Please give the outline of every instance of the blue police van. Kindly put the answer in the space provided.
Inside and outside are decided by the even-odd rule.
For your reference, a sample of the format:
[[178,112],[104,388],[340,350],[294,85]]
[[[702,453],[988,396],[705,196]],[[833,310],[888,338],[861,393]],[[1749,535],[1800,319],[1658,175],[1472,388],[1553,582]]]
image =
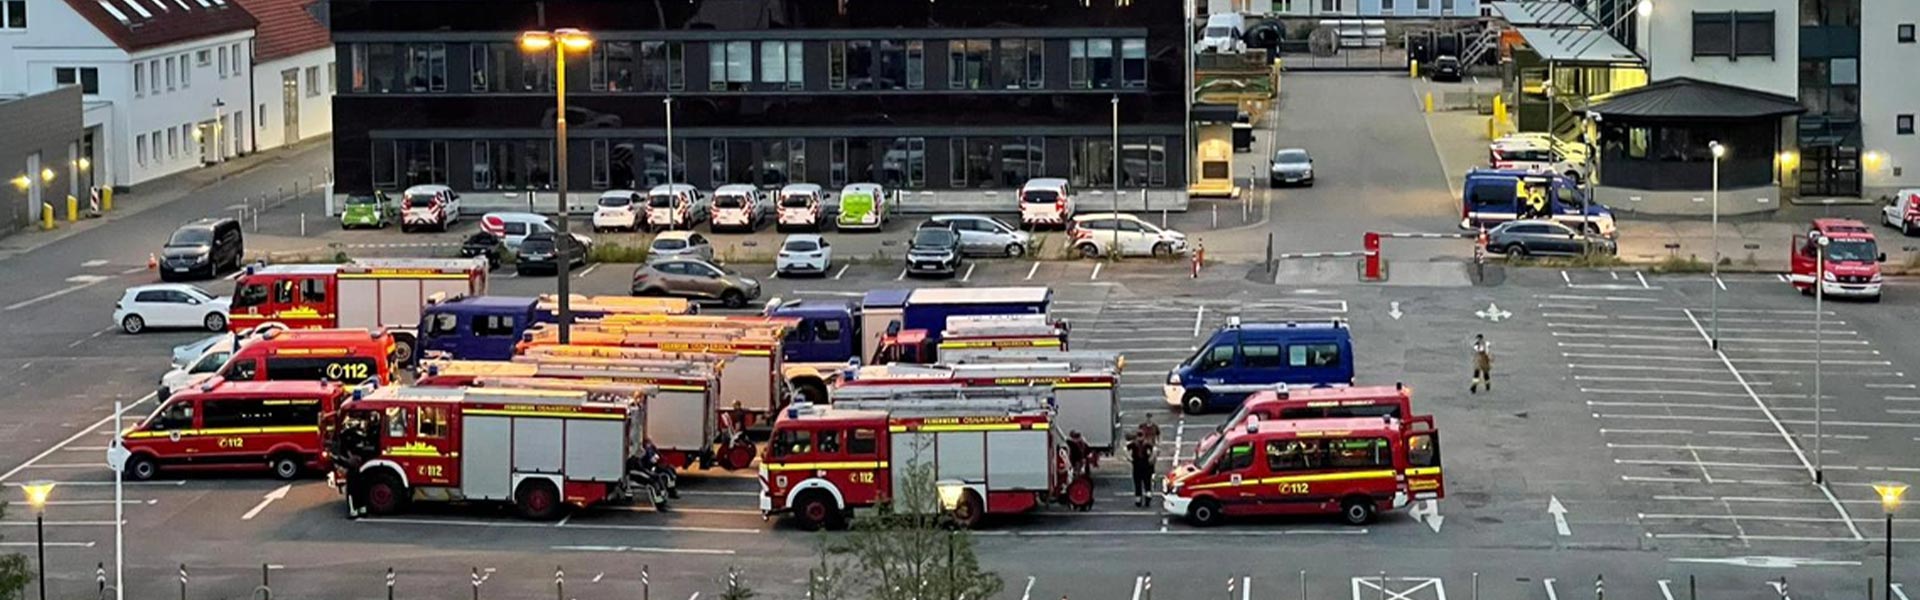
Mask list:
[[1192,414],[1235,407],[1251,393],[1281,385],[1315,387],[1353,384],[1354,369],[1350,330],[1341,320],[1301,322],[1243,323],[1235,316],[1224,326],[1213,332],[1205,344],[1171,371],[1164,387],[1166,403]]

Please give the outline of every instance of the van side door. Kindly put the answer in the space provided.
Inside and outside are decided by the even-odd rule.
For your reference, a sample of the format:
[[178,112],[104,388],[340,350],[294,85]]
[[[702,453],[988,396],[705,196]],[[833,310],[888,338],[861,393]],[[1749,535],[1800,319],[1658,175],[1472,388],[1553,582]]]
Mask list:
[[1307,385],[1334,384],[1352,384],[1353,368],[1349,356],[1351,347],[1343,340],[1327,337],[1290,340],[1285,348],[1287,377],[1289,383]]

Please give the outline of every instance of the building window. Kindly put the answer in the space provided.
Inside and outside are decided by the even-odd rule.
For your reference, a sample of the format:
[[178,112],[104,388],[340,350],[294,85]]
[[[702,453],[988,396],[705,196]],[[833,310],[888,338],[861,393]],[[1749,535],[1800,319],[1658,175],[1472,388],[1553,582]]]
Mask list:
[[337,91],[336,83],[337,79],[336,66],[337,62],[329,62],[326,66],[327,93],[331,94]]
[[146,83],[146,74],[145,63],[137,62],[133,64],[133,88],[136,97],[140,97],[145,95]]
[[901,137],[888,140],[889,144],[882,158],[879,178],[879,182],[890,187],[909,188],[918,188],[927,186],[925,170],[925,137]]
[[828,43],[829,90],[845,90],[847,83],[847,42],[835,40]]
[[[322,93],[319,83],[319,66],[310,66],[305,68],[306,97],[317,97]],[[444,76],[442,79],[442,89],[444,89]],[[444,61],[441,68],[444,74]]]
[[634,52],[634,42],[608,41],[593,46],[589,60],[590,89],[594,91],[604,91],[621,92],[634,91],[634,80],[637,68],[637,58]]
[[55,80],[57,85],[80,85],[84,94],[99,94],[98,68],[88,67],[56,67],[55,72]]
[[804,56],[803,43],[796,41],[762,41],[760,45],[761,83],[782,85],[785,89],[798,90],[804,88]]
[[223,46],[218,49],[218,64],[217,64],[219,76],[223,79],[228,77],[230,60],[228,47]]
[[549,140],[496,140],[492,141],[474,141],[473,146],[473,157],[474,187],[481,190],[492,189],[512,190],[517,189],[545,189],[551,186],[553,158],[553,143]]
[[[471,67],[471,90],[479,92],[544,92],[552,90],[551,82],[552,66],[551,62],[523,52],[513,43],[489,43],[470,45]],[[373,70],[377,82],[380,62],[377,49],[369,54],[376,55],[372,61]],[[357,70],[354,76],[357,80],[361,75]]]
[[1086,89],[1091,87],[1089,70],[1088,49],[1087,50],[1088,40],[1080,39],[1069,40],[1069,79],[1070,87],[1076,89]]
[[168,156],[169,160],[178,158],[179,141],[178,129],[169,128],[166,131]]
[[1911,23],[1906,23],[1897,25],[1897,41],[1900,43],[1914,43],[1916,40],[1916,25]]
[[1071,139],[1070,166],[1070,182],[1077,187],[1105,187],[1113,184],[1114,157],[1112,151],[1112,142],[1107,139],[1092,139],[1077,137]]
[[908,89],[917,90],[925,89],[925,66],[924,59],[925,43],[921,40],[908,40],[906,44],[906,84]]
[[608,139],[593,139],[590,144],[591,186],[596,189],[608,189],[610,182],[610,156]]
[[1162,186],[1166,184],[1165,149],[1165,137],[1151,137],[1149,138],[1123,138],[1121,154],[1121,178],[1120,187],[1125,188],[1139,188],[1153,186]]
[[[368,52],[365,44],[349,44],[350,91],[357,92],[363,92],[368,91]],[[473,63],[476,91],[485,91],[485,86],[481,74],[485,64],[485,45],[475,44],[474,49]]]
[[0,29],[25,29],[27,25],[27,0],[5,0],[0,2]]
[[995,174],[997,163],[998,146],[993,138],[967,138],[964,155],[966,164],[966,179],[964,187],[989,188],[996,184]]
[[1381,9],[1382,13],[1391,14],[1395,8],[1394,4],[1394,0],[1380,0]]
[[1147,67],[1146,60],[1146,40],[1142,38],[1130,38],[1122,40],[1121,44],[1122,62],[1122,76],[1125,88],[1146,88]]
[[753,80],[753,69],[752,62],[753,44],[749,41],[730,41],[728,42],[709,42],[709,89],[715,91],[734,91],[745,90]]
[[846,185],[848,177],[848,143],[846,138],[831,138],[830,143],[830,166],[829,185],[836,188]]
[[231,45],[232,71],[236,76],[242,72],[242,65],[244,57],[241,44],[237,42]]
[[373,173],[375,186],[397,189],[424,184],[444,184],[448,182],[448,161],[447,142],[436,140],[373,140]]
[[147,163],[148,151],[147,134],[140,134],[136,136],[136,155],[138,164],[144,167]]
[[949,89],[984,89],[991,86],[991,75],[989,69],[992,41],[983,39],[975,40],[949,40]]
[[682,42],[608,42],[594,46],[590,62],[591,90],[620,92],[641,91],[678,91],[684,87],[683,70],[680,64]]
[[1896,133],[1900,135],[1913,135],[1915,130],[1914,114],[1902,114],[1896,116]]
[[176,74],[175,61],[177,60],[173,57],[167,57],[165,60],[165,73],[166,88],[170,91],[176,89]]
[[212,57],[213,55],[211,50],[203,49],[197,51],[195,54],[195,61],[197,66],[209,66],[212,62]]
[[1725,56],[1736,59],[1743,56],[1756,56],[1773,57],[1775,51],[1774,12],[1693,12],[1693,56]]
[[180,73],[181,89],[189,88],[191,84],[191,66],[186,56],[181,54],[178,65]]
[[999,43],[999,52],[997,56],[995,78],[1003,89],[1021,89],[1026,83],[1026,69],[1027,53],[1025,46],[1028,40],[1020,39],[1001,39]]
[[709,164],[710,168],[709,173],[711,186],[716,187],[727,183],[728,173],[728,148],[725,140],[721,138],[712,138],[709,143]]
[[1114,42],[1110,39],[1090,39],[1087,45],[1090,76],[1092,80],[1093,87],[1105,89],[1113,87],[1115,77]]
[[[354,45],[352,49],[354,91],[368,91],[376,93],[430,92],[446,92],[447,70],[446,45],[441,43],[417,44],[373,43]],[[510,44],[494,44],[520,54],[515,45]],[[309,89],[317,89],[316,81],[309,80]],[[477,70],[484,61],[475,61]]]

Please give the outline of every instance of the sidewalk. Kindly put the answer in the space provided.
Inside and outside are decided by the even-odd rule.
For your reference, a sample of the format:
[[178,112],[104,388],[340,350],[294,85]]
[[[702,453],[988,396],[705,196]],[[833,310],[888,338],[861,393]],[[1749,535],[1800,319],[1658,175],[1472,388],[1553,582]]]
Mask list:
[[330,152],[331,137],[327,136],[304,141],[292,146],[277,148],[231,159],[225,162],[145,182],[134,187],[134,192],[113,194],[113,210],[100,217],[73,222],[59,221],[54,230],[27,229],[0,238],[0,260],[4,260],[153,209],[170,204],[193,194],[264,166],[305,156],[313,152]]

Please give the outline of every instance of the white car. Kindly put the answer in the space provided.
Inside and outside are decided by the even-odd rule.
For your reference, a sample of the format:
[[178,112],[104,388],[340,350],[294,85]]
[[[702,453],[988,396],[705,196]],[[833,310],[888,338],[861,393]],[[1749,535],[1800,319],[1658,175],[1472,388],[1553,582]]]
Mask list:
[[725,230],[746,232],[750,233],[758,228],[761,222],[765,204],[762,192],[753,186],[744,184],[728,184],[717,188],[711,197],[711,213],[710,229],[716,232]]
[[615,230],[637,230],[641,223],[639,212],[644,199],[641,194],[632,190],[610,190],[600,194],[592,220],[592,226],[596,232]]
[[824,275],[832,266],[832,247],[824,237],[816,234],[796,234],[788,236],[781,246],[776,259],[776,275],[817,274]]
[[1166,258],[1185,253],[1187,249],[1186,235],[1170,229],[1164,229],[1133,215],[1122,213],[1093,213],[1074,217],[1069,226],[1070,245],[1082,256],[1090,258],[1105,256],[1117,241],[1120,256],[1149,256]]
[[223,331],[227,329],[230,298],[218,296],[192,285],[180,284],[157,284],[129,288],[116,304],[113,319],[127,334],[139,334],[153,327],[182,328],[203,328],[213,331]]
[[207,346],[199,355],[189,362],[179,365],[162,376],[159,384],[173,393],[196,386],[214,377],[231,356],[234,349],[234,335],[220,335],[210,339],[214,342]]
[[1589,173],[1588,152],[1585,145],[1560,141],[1543,135],[1531,134],[1519,134],[1498,139],[1489,145],[1489,165],[1499,169],[1516,169],[1536,173],[1552,173],[1565,176],[1581,183]]

